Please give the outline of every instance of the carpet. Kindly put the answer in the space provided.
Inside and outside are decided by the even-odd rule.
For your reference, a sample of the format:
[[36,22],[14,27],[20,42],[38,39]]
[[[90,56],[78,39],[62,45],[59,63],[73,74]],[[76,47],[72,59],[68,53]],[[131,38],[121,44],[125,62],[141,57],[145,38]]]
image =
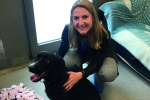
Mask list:
[[13,85],[10,87],[6,88],[2,88],[0,91],[0,100],[42,100],[44,99],[40,96],[36,94],[34,94],[34,91],[30,88],[24,87],[26,86],[22,83],[18,84],[20,85]]

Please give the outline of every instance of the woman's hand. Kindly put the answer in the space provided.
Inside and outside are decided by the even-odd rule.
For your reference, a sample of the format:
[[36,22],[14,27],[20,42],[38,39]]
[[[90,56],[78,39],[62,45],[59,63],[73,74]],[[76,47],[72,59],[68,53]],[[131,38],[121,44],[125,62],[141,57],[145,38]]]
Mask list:
[[73,86],[75,84],[82,78],[82,72],[73,72],[70,71],[66,73],[69,74],[69,78],[67,82],[62,86],[65,87],[66,92],[70,90]]

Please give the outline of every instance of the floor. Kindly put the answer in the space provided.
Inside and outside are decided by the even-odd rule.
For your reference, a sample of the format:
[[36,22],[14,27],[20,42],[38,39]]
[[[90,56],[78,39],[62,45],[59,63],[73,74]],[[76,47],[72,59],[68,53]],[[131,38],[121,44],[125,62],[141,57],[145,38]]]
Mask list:
[[[134,71],[127,65],[121,60],[119,58],[119,70],[120,74],[118,78],[115,81],[111,82],[106,82],[105,85],[104,91],[101,93],[100,93],[102,100],[150,100],[150,82],[145,79],[138,74]],[[7,88],[15,84],[15,85],[19,85],[20,83],[24,83],[27,88],[32,88],[30,89],[35,91],[33,92],[44,98],[44,100],[49,100],[45,94],[44,90],[44,86],[42,82],[39,82],[35,83],[31,82],[29,78],[31,74],[32,73],[28,72],[28,68],[27,67],[29,64],[22,66],[12,70],[13,69],[9,69],[1,71],[0,72],[0,88]],[[87,78],[93,83],[93,75],[92,75]]]

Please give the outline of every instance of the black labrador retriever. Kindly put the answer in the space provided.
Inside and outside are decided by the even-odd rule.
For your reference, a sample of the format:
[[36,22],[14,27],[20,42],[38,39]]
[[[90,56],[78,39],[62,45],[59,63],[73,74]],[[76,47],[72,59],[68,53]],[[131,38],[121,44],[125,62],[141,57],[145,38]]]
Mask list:
[[101,100],[100,94],[98,92],[92,83],[87,79],[82,79],[77,82],[69,91],[65,92],[64,88],[63,87],[64,83],[68,80],[69,74],[68,76],[67,71],[70,71],[65,67],[65,63],[64,61],[61,57],[57,56],[52,53],[48,51],[42,51],[35,57],[34,62],[30,64],[28,68],[31,73],[35,73],[30,78],[33,82],[37,82],[41,80],[42,79],[44,79],[43,83],[45,84],[45,91],[50,100]]

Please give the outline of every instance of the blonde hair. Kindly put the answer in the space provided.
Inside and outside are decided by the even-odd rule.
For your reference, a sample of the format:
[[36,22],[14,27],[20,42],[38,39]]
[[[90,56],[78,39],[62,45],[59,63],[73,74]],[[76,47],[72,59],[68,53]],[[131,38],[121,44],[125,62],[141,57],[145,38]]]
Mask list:
[[80,40],[81,42],[81,37],[79,33],[75,28],[73,24],[73,18],[72,14],[74,9],[78,7],[82,7],[86,9],[90,12],[92,16],[93,22],[94,23],[91,28],[87,38],[87,42],[90,47],[94,49],[100,49],[101,47],[103,32],[106,34],[107,38],[109,37],[107,30],[101,25],[98,18],[97,13],[94,7],[90,1],[88,0],[77,0],[73,5],[71,10],[70,19],[69,34],[68,36],[69,40],[69,41],[71,48],[77,48],[79,45]]

